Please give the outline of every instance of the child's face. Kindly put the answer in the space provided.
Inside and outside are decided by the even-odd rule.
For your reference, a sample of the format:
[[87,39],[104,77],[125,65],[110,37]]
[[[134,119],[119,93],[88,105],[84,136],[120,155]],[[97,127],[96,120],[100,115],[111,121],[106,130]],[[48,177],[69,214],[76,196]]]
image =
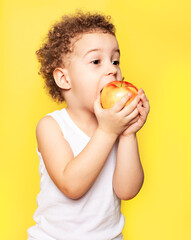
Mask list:
[[108,33],[95,32],[97,33],[91,33],[83,34],[81,38],[74,44],[73,51],[70,57],[70,63],[67,68],[71,84],[71,95],[73,99],[76,103],[76,107],[86,107],[93,110],[93,104],[98,94],[106,84],[112,81],[117,80],[121,80],[121,71],[119,65],[119,58],[120,58],[118,42],[117,43],[116,37]]

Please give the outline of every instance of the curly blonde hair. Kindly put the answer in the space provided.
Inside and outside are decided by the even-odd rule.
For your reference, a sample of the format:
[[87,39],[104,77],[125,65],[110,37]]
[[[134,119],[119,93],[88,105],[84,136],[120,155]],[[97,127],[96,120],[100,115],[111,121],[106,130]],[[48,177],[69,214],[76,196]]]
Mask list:
[[41,65],[39,73],[45,80],[45,84],[49,91],[49,92],[53,99],[59,102],[63,102],[64,99],[61,93],[61,89],[56,84],[53,76],[53,72],[55,68],[64,66],[64,58],[67,54],[72,52],[71,44],[72,40],[75,37],[83,33],[87,33],[91,32],[100,31],[105,33],[109,33],[115,36],[115,28],[111,21],[111,17],[100,14],[95,13],[93,14],[89,12],[85,13],[79,11],[74,14],[62,16],[61,21],[55,23],[51,29],[50,29],[45,42],[40,49],[36,51],[37,58]]

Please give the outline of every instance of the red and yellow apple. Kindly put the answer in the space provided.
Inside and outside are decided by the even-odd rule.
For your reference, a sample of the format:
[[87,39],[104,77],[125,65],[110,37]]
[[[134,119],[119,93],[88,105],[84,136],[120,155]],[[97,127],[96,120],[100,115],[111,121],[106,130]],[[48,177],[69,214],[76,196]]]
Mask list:
[[107,84],[103,89],[101,93],[101,97],[100,98],[101,104],[104,109],[108,109],[110,108],[125,95],[128,93],[131,93],[131,95],[130,99],[126,102],[125,106],[132,102],[135,97],[136,97],[138,93],[138,89],[132,84],[128,82],[121,80],[123,81],[113,81]]

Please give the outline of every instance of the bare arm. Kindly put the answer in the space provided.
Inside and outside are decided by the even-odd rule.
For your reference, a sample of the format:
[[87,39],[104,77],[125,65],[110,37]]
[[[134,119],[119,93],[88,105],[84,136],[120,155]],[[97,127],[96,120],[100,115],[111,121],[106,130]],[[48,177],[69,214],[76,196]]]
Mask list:
[[123,120],[126,113],[123,109],[123,107],[129,97],[127,96],[120,101],[110,110],[103,110],[100,106],[99,100],[98,98],[95,104],[95,111],[98,121],[98,127],[93,136],[87,145],[82,151],[81,153],[74,157],[70,146],[64,138],[60,129],[55,120],[50,117],[46,117],[41,119],[37,127],[37,136],[38,148],[41,153],[48,172],[51,178],[60,190],[67,196],[73,199],[77,199],[84,195],[92,185],[103,167],[106,160],[111,150],[111,149],[117,138],[127,127],[130,119]]
[[136,117],[132,120],[128,128],[120,135],[119,140],[116,167],[114,174],[113,180],[113,184],[114,190],[120,199],[127,200],[135,197],[140,190],[142,186],[144,178],[143,168],[141,164],[140,159],[136,134],[137,131],[140,130],[146,121],[150,108],[148,101],[142,89],[139,89],[139,95],[141,100],[133,110],[130,114],[135,114]]
[[94,135],[84,149],[78,156],[74,158],[72,151],[69,145],[63,136],[54,119],[51,119],[51,117],[44,117],[39,123],[37,127],[37,134],[38,148],[42,155],[48,172],[50,176],[59,189],[66,195],[71,198],[76,199],[80,197],[88,190],[95,180],[102,168],[107,158],[116,139],[114,135],[110,135],[99,129],[97,129]]
[[117,156],[117,160],[113,181],[113,186],[116,193],[120,199],[127,200],[132,198],[136,196],[139,191],[140,190],[143,183],[144,175],[142,167],[140,160],[138,147],[136,135],[132,134],[133,135],[125,136],[120,136],[119,141]]

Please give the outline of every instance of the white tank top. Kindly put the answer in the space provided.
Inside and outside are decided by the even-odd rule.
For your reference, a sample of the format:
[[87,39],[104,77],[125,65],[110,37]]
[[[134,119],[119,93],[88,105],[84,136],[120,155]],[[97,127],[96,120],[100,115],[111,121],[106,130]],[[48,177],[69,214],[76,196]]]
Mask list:
[[[39,170],[41,180],[40,181],[40,192],[37,197],[37,204],[38,206],[33,218],[37,224],[28,229],[28,239],[47,240],[108,240],[115,239],[119,240],[123,239],[121,232],[124,226],[124,217],[120,212],[121,202],[113,191],[112,181],[116,160],[116,144],[115,144],[102,170],[92,186],[86,194],[81,198],[77,200],[73,200],[65,196],[56,186],[49,176],[44,164],[41,154],[37,149],[40,163]],[[49,114],[48,115],[53,117],[59,125],[63,133],[63,135],[70,145],[74,155],[74,157],[78,155],[88,143],[90,139],[71,119],[65,108]]]

